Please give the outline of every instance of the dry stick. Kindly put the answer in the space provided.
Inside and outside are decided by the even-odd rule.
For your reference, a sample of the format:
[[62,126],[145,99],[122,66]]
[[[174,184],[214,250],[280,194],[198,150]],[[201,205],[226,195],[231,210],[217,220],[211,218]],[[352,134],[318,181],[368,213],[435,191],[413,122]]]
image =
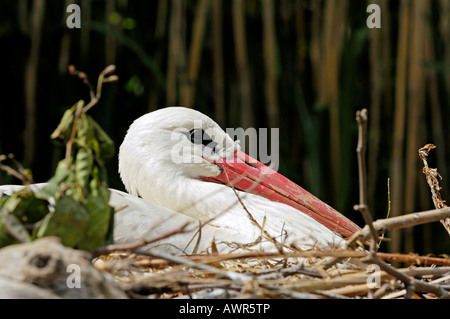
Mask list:
[[189,50],[189,60],[187,76],[187,81],[182,102],[185,107],[192,107],[195,99],[196,84],[198,76],[201,58],[201,54],[203,43],[203,39],[205,31],[205,27],[207,19],[207,15],[210,4],[210,0],[200,0],[195,10],[195,16],[192,29],[192,38]]
[[77,129],[78,120],[81,115],[83,107],[84,102],[83,101],[79,101],[76,106],[76,109],[71,133],[70,137],[66,145],[65,162],[66,160],[66,168],[69,169],[70,165],[70,159],[71,157],[73,144],[75,140],[75,137]]
[[81,114],[85,113],[91,108],[98,103],[101,96],[102,85],[103,83],[117,81],[118,79],[117,75],[112,75],[107,78],[105,78],[106,75],[114,71],[115,71],[115,65],[110,65],[105,68],[100,74],[98,78],[96,91],[95,95],[93,88],[88,79],[86,74],[75,69],[74,65],[70,65],[68,68],[69,73],[78,77],[83,80],[83,83],[87,85],[90,92],[90,96],[91,100],[88,104],[84,106],[84,102],[80,100],[77,104],[72,128],[71,135],[66,145],[66,154],[65,152],[66,167],[68,168],[70,164],[70,158],[74,141],[77,129],[78,120]]
[[[260,259],[267,258],[319,258],[328,257],[351,258],[361,258],[366,257],[368,253],[364,251],[350,250],[309,250],[305,251],[298,251],[290,253],[274,252],[255,251],[240,253],[220,254],[222,255],[215,254],[206,256],[202,255],[198,255],[190,256],[189,259],[194,260],[200,259],[205,263],[213,263],[227,260],[256,258]],[[392,253],[384,253],[378,252],[378,257],[383,260],[388,261],[399,261],[414,264],[426,264],[444,266],[450,266],[450,258],[433,257],[408,254]]]
[[[4,170],[7,174],[17,178],[17,179],[21,180],[24,184],[28,185],[34,183],[32,177],[29,173],[28,175],[25,169],[18,161],[14,159],[14,155],[9,153],[6,157],[6,155],[0,155],[0,170]],[[15,169],[7,165],[1,164],[2,161],[7,160],[7,159],[12,160],[14,164],[19,168]]]
[[[400,280],[405,284],[407,292],[406,298],[412,297],[412,293],[415,291],[434,293],[436,296],[444,298],[450,298],[448,292],[441,288],[415,279],[399,271],[379,258],[376,251],[377,231],[375,226],[371,219],[365,198],[365,192],[359,196],[364,201],[356,207],[361,211],[367,224],[364,229],[352,236],[347,243],[347,245],[354,242],[356,238],[359,238],[358,233],[362,233],[365,228],[372,240],[371,244],[370,253],[363,261],[375,263],[383,270],[390,275]],[[365,175],[363,163],[364,158],[361,151],[364,150],[364,145],[365,141],[359,140],[358,143],[358,159],[360,176],[360,182],[366,183],[364,177]],[[357,112],[357,116],[359,131],[359,139],[365,137],[364,130],[365,121],[367,120],[367,115],[365,110]],[[360,185],[360,191],[365,191],[364,185]],[[409,214],[413,215],[413,219],[417,219],[417,214]],[[331,262],[335,263],[339,259],[333,259]],[[330,264],[329,260],[326,265]]]
[[444,289],[440,287],[421,281],[402,273],[393,267],[383,261],[377,257],[375,252],[375,254],[371,254],[368,260],[376,263],[382,269],[393,277],[397,278],[403,282],[406,286],[407,293],[406,296],[407,298],[411,298],[414,291],[426,293],[430,292],[441,298],[450,299],[450,294]]
[[185,232],[185,228],[191,223],[187,222],[179,227],[173,230],[151,239],[147,240],[142,240],[135,242],[127,244],[113,244],[98,248],[92,253],[93,257],[97,257],[101,255],[108,254],[117,251],[130,251],[147,245],[158,241],[172,236],[178,234]]
[[378,237],[377,233],[375,229],[367,206],[365,190],[365,175],[364,154],[366,140],[365,139],[365,130],[367,118],[367,111],[364,109],[357,112],[357,118],[359,131],[358,150],[358,158],[360,178],[360,200],[362,201],[357,207],[363,215],[367,225],[370,231],[371,239],[370,255],[362,260],[376,263],[382,270],[394,277],[399,279],[405,284],[407,292],[406,298],[411,298],[414,291],[427,292],[433,292],[437,297],[450,298],[450,295],[442,288],[415,279],[399,271],[390,265],[381,260],[377,255],[376,248],[376,244]]
[[[388,177],[387,183],[387,187],[388,205],[388,209],[386,217],[387,220],[390,216],[391,208],[390,189],[390,180]],[[380,246],[382,241],[385,240],[385,233],[383,232],[382,231],[380,239],[378,243],[377,250]]]
[[243,274],[235,272],[229,271],[225,271],[215,267],[201,263],[199,263],[189,260],[189,259],[176,256],[170,254],[152,250],[148,251],[141,248],[137,248],[133,252],[143,255],[161,258],[177,264],[183,265],[201,270],[209,271],[217,274],[222,277],[224,277],[237,282],[247,282],[253,280],[250,276]]
[[360,204],[354,206],[354,210],[359,210],[363,216],[365,222],[369,227],[371,233],[372,239],[370,246],[371,246],[371,250],[376,251],[376,244],[378,240],[378,235],[374,227],[373,228],[373,223],[367,203],[366,180],[365,154],[366,150],[366,143],[367,121],[367,109],[360,110],[356,114],[356,118],[358,125],[358,143],[357,147],[359,179]]
[[400,262],[412,264],[416,264],[420,265],[425,264],[439,266],[450,266],[450,258],[433,257],[427,256],[422,256],[411,254],[387,253],[378,252],[377,254],[379,258],[385,261],[396,262]]
[[[419,156],[423,161],[424,165],[423,172],[426,176],[426,179],[430,188],[432,195],[432,199],[436,209],[447,207],[444,200],[442,200],[440,192],[441,187],[439,186],[439,182],[438,178],[442,179],[441,175],[438,172],[436,168],[434,169],[429,168],[428,164],[426,159],[428,155],[430,150],[436,148],[436,146],[432,144],[426,144],[425,146],[419,149]],[[450,236],[450,218],[446,218],[439,221],[444,225],[444,227],[447,231]]]
[[277,242],[258,222],[248,210],[242,201],[234,186],[231,182],[227,173],[225,169],[224,168],[224,172],[227,178],[228,182],[232,189],[239,202],[247,214],[247,215],[252,222],[272,241],[275,243],[276,247],[278,247]]
[[[446,218],[450,218],[450,207],[446,207],[446,208],[417,212],[405,215],[398,216],[387,219],[380,219],[372,223],[377,232],[382,232],[404,228],[415,226],[431,222],[435,222]],[[347,245],[350,246],[358,241],[365,241],[370,235],[370,230],[367,225],[347,240]]]

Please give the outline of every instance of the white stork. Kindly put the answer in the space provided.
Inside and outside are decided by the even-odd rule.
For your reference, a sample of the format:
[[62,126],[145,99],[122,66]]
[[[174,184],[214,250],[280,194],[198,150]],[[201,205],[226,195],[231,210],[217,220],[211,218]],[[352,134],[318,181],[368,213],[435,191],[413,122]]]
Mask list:
[[[182,107],[168,107],[146,114],[134,121],[130,127],[120,148],[119,157],[119,170],[121,178],[128,192],[132,195],[141,197],[145,201],[172,211],[170,219],[173,223],[179,218],[186,216],[207,225],[201,231],[200,245],[198,249],[202,250],[211,245],[212,240],[230,249],[230,243],[243,245],[254,243],[254,247],[266,249],[275,247],[274,243],[293,244],[302,249],[321,248],[329,248],[340,246],[343,241],[341,235],[348,236],[358,230],[358,226],[329,206],[291,181],[241,151],[238,141],[234,141],[209,117],[195,110]],[[124,222],[119,222],[115,232],[117,240],[121,241],[129,235]],[[146,214],[145,210],[139,210],[140,218],[150,219],[149,223],[155,225],[151,214]],[[138,224],[141,232],[136,232],[137,237],[149,229],[144,222]],[[189,242],[193,248],[197,240],[184,242],[183,250]],[[132,219],[128,225],[136,225],[136,219]],[[264,238],[264,243],[258,242],[259,238]],[[186,236],[182,236],[178,239],[184,241]]]
[[[114,239],[117,243],[129,243],[137,240],[154,238],[176,229],[190,221],[189,231],[181,232],[157,242],[153,246],[174,253],[199,253],[210,249],[213,242],[219,253],[239,249],[255,249],[272,250],[283,245],[293,244],[302,249],[339,247],[344,241],[342,236],[349,236],[359,229],[357,225],[317,198],[280,174],[242,152],[237,141],[233,141],[212,119],[195,110],[182,107],[167,107],[144,115],[133,122],[126,135],[119,151],[119,168],[120,176],[129,194],[112,189],[110,203],[116,210],[115,218]],[[9,186],[1,186],[0,191],[12,191],[16,189]]]

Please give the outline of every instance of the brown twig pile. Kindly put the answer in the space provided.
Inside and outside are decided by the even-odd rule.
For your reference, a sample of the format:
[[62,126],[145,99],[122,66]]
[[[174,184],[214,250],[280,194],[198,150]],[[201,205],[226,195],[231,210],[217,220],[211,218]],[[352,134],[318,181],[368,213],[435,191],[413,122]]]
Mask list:
[[[366,141],[367,111],[364,109],[356,114],[359,131],[357,151],[359,168],[360,203],[353,208],[360,211],[367,225],[348,239],[343,250],[317,250],[303,251],[293,248],[290,253],[253,251],[238,253],[203,255],[175,256],[142,248],[147,242],[124,246],[117,245],[105,248],[96,253],[108,253],[97,258],[94,264],[99,268],[112,274],[131,298],[329,298],[336,299],[359,298],[384,298],[388,299],[405,298],[427,299],[450,298],[450,258],[446,256],[437,257],[408,254],[378,252],[379,235],[391,230],[438,221],[450,221],[450,208],[444,205],[439,193],[439,187],[436,182],[437,170],[428,168],[425,158],[432,147],[426,146],[418,151],[425,164],[424,172],[431,187],[434,201],[443,204],[434,210],[413,213],[392,218],[373,221],[367,203],[365,157]],[[388,262],[400,262],[410,266],[406,268],[396,268]],[[172,235],[184,229],[180,228],[167,234]],[[364,244],[369,245],[367,251]]]
[[[101,257],[94,262],[96,267],[113,275],[130,297],[135,298],[331,298],[335,299],[358,298],[449,298],[450,280],[450,258],[427,257],[411,255],[378,253],[374,258],[369,252],[349,249],[324,251],[320,250],[300,251],[290,254],[259,252],[252,252],[236,254],[209,255],[178,257],[172,255],[138,250],[134,252],[116,252]],[[385,263],[382,259],[401,261],[418,265],[400,269],[390,268],[384,269],[379,265]],[[346,259],[335,266],[325,266],[324,261],[328,258]],[[365,259],[373,263],[365,267],[359,262]]]

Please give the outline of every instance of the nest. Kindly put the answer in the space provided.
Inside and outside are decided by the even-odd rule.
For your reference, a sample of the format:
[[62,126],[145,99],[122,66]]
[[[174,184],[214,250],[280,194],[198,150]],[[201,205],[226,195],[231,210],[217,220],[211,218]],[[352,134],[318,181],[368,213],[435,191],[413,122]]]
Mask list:
[[[429,143],[419,150],[419,156],[424,162],[424,172],[431,189],[435,210],[420,212],[373,221],[366,202],[365,160],[367,113],[366,109],[356,112],[359,132],[357,149],[360,183],[360,203],[354,207],[361,212],[366,223],[365,227],[350,237],[342,249],[303,251],[290,246],[288,254],[281,249],[277,252],[245,251],[237,253],[181,256],[180,257],[141,248],[150,242],[120,247],[115,246],[104,249],[94,264],[98,268],[111,274],[131,298],[161,298],[165,299],[182,298],[270,298],[333,299],[366,298],[402,299],[406,298],[429,299],[450,298],[450,260],[449,256],[438,257],[422,256],[410,254],[384,253],[378,251],[380,241],[384,239],[384,232],[396,229],[411,227],[440,220],[450,235],[450,207],[446,206],[439,193],[438,175],[437,170],[430,169],[426,160],[429,151],[435,147]],[[167,234],[170,235],[183,230],[184,226]],[[400,268],[394,264],[406,265],[406,268]]]
[[[173,299],[192,298],[224,298],[228,299],[267,298],[283,299],[287,298],[316,299],[383,298],[387,299],[410,298],[426,299],[449,298],[450,280],[450,258],[397,254],[378,253],[374,255],[367,251],[359,249],[347,249],[345,250],[321,250],[299,251],[287,254],[279,252],[269,253],[255,251],[251,252],[208,255],[195,255],[180,257],[167,254],[141,250],[134,252],[115,252],[98,257],[93,263],[97,268],[112,275],[129,297],[135,298]],[[406,268],[395,268],[385,261],[397,261],[413,264]]]

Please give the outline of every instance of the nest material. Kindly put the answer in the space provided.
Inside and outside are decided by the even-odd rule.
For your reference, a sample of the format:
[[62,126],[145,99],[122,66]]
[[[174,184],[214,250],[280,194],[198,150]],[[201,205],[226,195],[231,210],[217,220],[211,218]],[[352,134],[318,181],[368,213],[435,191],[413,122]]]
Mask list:
[[[450,280],[450,258],[436,258],[432,260],[446,266],[422,264],[429,257],[397,254],[379,254],[384,259],[415,260],[416,266],[395,269],[408,278],[414,278],[414,283],[407,283],[383,270],[376,264],[365,264],[360,262],[371,253],[361,250],[301,251],[291,254],[254,252],[235,254],[191,256],[181,258],[160,254],[149,256],[126,252],[117,252],[101,256],[93,263],[97,268],[112,274],[122,288],[132,298],[160,298],[164,299],[181,298],[274,298],[278,299],[291,298],[315,299],[380,298],[394,299],[410,297],[424,299],[449,298]],[[344,259],[332,266],[326,267],[329,258]],[[423,287],[416,282],[424,283]]]

